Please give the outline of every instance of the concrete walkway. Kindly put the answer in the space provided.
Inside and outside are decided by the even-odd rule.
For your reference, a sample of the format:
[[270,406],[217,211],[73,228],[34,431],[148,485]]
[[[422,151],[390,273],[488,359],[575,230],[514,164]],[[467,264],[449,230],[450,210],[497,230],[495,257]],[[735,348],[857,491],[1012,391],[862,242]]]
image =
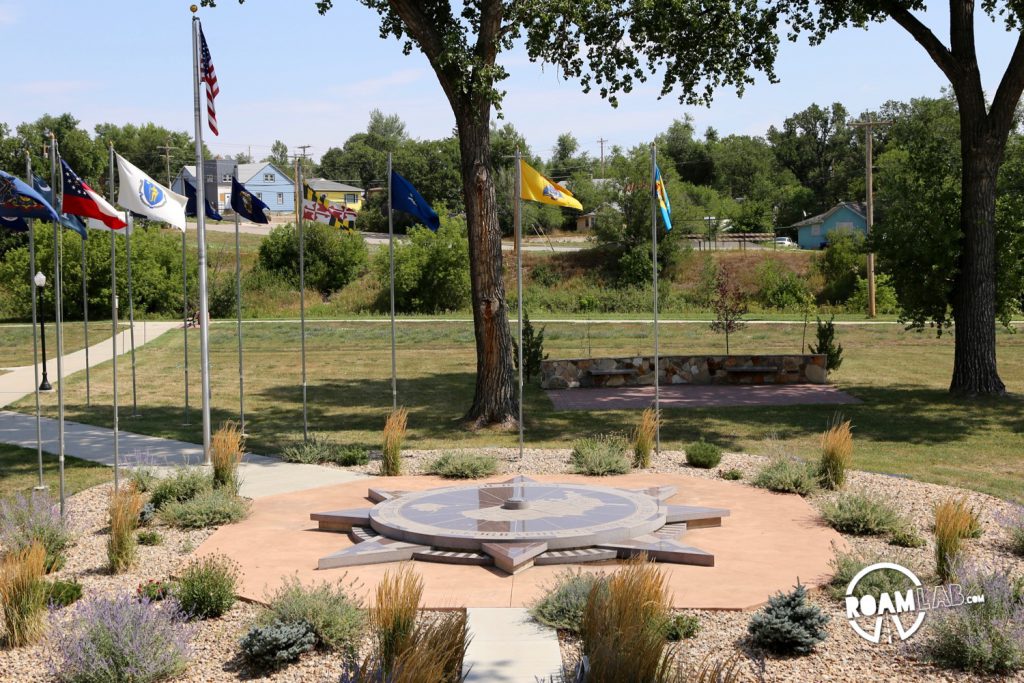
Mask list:
[[555,631],[533,621],[526,608],[467,608],[468,626],[472,636],[464,661],[464,668],[469,668],[467,683],[530,683],[556,681],[562,681],[560,646]]

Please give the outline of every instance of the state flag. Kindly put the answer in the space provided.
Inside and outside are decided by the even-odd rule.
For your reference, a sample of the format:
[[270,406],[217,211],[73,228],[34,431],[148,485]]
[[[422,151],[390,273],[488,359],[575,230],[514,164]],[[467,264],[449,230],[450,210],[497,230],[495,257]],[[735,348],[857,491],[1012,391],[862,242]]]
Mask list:
[[3,171],[0,171],[0,217],[9,219],[16,218],[36,218],[44,220],[59,221],[59,217],[51,205],[35,190],[19,179]]
[[524,161],[520,159],[521,183],[521,199],[547,204],[582,210],[582,205],[572,194],[569,190],[544,176],[530,166]]
[[672,227],[670,216],[671,208],[665,184],[659,167],[655,166],[654,192],[657,199],[666,231],[670,231]]
[[440,226],[439,217],[430,205],[420,194],[410,182],[392,170],[391,175],[391,204],[392,208],[409,214],[416,218],[432,231],[436,232]]
[[119,155],[116,155],[119,175],[119,188],[118,203],[133,212],[155,221],[166,223],[184,232],[186,228],[185,208],[187,203],[186,197],[173,192],[155,181],[140,169],[136,167]]
[[[197,216],[197,192],[195,187],[188,179],[183,176],[184,189],[187,200],[185,211],[186,216]],[[216,211],[208,199],[204,197],[205,213],[205,217],[218,221],[223,220],[222,216]]]
[[246,189],[246,187],[234,176],[232,177],[231,208],[241,217],[252,222],[262,224],[269,224],[268,214],[269,208],[261,199]]
[[[79,217],[72,214],[68,214],[62,206],[63,213],[60,214],[60,222],[62,226],[78,233],[84,239],[87,237],[85,224]],[[44,181],[40,177],[33,175],[33,186],[52,206],[56,206],[56,202],[54,201],[52,188]]]
[[63,193],[62,211],[68,214],[94,219],[100,223],[100,229],[122,230],[127,225],[123,217],[123,212],[118,211],[105,199],[93,190],[79,178],[65,161],[61,158]]

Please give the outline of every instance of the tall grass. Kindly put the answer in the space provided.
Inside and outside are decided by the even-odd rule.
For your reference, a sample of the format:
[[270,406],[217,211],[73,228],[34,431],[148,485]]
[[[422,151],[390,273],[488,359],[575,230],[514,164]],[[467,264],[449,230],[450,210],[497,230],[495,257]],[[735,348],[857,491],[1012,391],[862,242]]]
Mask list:
[[948,582],[956,579],[955,567],[962,551],[962,541],[971,534],[973,528],[977,527],[977,521],[964,496],[957,498],[949,498],[937,505],[934,512],[935,520],[934,530],[936,543],[935,555],[936,563],[936,574],[941,582]]
[[136,555],[137,545],[135,534],[139,520],[139,514],[143,504],[142,497],[133,484],[127,483],[112,493],[109,507],[110,535],[107,545],[108,566],[112,573],[120,573],[128,570],[133,563]]
[[47,586],[43,580],[46,551],[40,542],[34,542],[28,547],[8,554],[0,565],[0,609],[3,615],[4,636],[7,644],[13,647],[19,647],[35,642],[44,632],[44,615],[46,610]]
[[388,667],[384,666],[380,652],[374,653],[367,657],[360,666],[348,661],[340,679],[340,683],[424,683],[461,683],[467,676],[462,671],[462,663],[470,640],[465,611],[450,611],[424,621],[417,625],[410,635],[405,649],[398,653]]
[[414,572],[411,563],[402,563],[395,571],[387,570],[376,590],[376,603],[370,614],[370,624],[376,638],[380,659],[385,671],[392,671],[399,655],[410,647],[416,623],[417,612],[423,591],[423,583],[421,577]]
[[651,463],[651,456],[655,443],[660,417],[654,408],[647,408],[642,412],[639,424],[635,428],[633,435],[634,468],[649,468]]
[[408,411],[403,407],[395,410],[388,416],[383,433],[383,441],[381,471],[382,476],[397,476],[401,474],[401,447],[407,433]]
[[842,421],[838,415],[833,421],[831,426],[823,434],[821,438],[821,457],[819,463],[819,480],[822,487],[831,490],[841,489],[846,482],[846,473],[852,464],[853,441],[850,420]]
[[225,421],[212,437],[210,447],[210,457],[213,470],[213,488],[227,487],[237,492],[238,487],[237,470],[244,454],[244,437],[237,423],[230,421]]

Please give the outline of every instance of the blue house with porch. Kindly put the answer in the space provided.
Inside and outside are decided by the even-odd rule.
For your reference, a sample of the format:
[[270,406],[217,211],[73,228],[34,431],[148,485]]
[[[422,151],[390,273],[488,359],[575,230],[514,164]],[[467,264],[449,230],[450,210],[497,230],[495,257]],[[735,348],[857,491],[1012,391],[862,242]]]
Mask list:
[[798,244],[801,249],[820,249],[827,246],[828,234],[837,230],[845,230],[867,236],[866,206],[861,202],[843,202],[824,213],[808,218],[789,226],[798,230]]
[[[270,211],[288,213],[295,211],[295,189],[293,179],[271,162],[257,162],[259,163],[238,164],[238,177],[240,182],[267,205]],[[217,159],[204,161],[206,195],[217,210],[222,212],[230,208],[231,177],[236,163],[232,160]],[[184,195],[184,179],[195,185],[196,166],[184,166],[172,183],[172,190]]]

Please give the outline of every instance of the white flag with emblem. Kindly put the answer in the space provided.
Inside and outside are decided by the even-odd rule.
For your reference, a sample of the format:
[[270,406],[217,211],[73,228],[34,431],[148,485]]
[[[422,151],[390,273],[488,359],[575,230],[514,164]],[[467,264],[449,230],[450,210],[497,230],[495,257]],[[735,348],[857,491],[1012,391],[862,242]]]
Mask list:
[[121,155],[116,155],[120,184],[118,203],[132,212],[143,215],[152,220],[166,223],[184,232],[186,228],[185,210],[187,201],[186,197],[173,192],[155,181],[144,172],[127,161]]

